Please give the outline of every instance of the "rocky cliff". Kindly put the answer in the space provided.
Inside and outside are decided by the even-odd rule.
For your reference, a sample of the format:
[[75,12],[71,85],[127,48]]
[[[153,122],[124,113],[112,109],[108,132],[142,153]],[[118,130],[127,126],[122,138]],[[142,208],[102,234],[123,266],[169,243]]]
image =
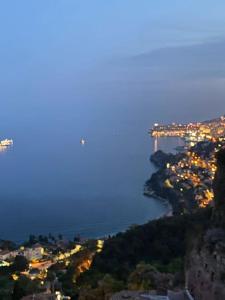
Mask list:
[[217,172],[216,172],[213,186],[214,190],[214,205],[213,222],[214,226],[220,226],[225,227],[225,148],[217,153]]
[[208,229],[201,232],[199,234],[192,238],[192,244],[191,249],[187,257],[187,266],[186,270],[187,286],[195,300],[225,300],[225,149],[217,153],[217,170],[214,181],[214,206],[212,216],[209,220]]

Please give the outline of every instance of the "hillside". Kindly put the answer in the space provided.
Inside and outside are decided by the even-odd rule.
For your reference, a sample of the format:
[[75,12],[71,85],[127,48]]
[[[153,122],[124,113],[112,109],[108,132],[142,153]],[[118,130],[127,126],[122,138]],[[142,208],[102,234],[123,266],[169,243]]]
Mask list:
[[209,207],[197,210],[194,214],[181,215],[157,220],[153,221],[141,226],[136,226],[124,233],[120,233],[106,241],[103,251],[95,257],[91,269],[82,275],[78,281],[79,289],[79,300],[109,299],[112,294],[123,289],[132,290],[150,290],[154,289],[163,294],[169,289],[175,290],[187,287],[195,299],[214,300],[221,300],[225,299],[225,199],[225,150],[220,150],[217,154],[217,169],[213,186],[214,188],[214,207]]
[[124,233],[120,233],[106,241],[102,252],[95,257],[91,269],[82,275],[77,284],[81,287],[79,300],[104,299],[108,299],[112,293],[122,289],[155,289],[164,294],[168,288],[172,289],[184,286],[184,272],[185,254],[190,238],[192,232],[200,232],[208,227],[208,220],[211,216],[211,208],[199,210],[196,214],[182,216],[170,217],[150,222],[144,225],[134,227]]

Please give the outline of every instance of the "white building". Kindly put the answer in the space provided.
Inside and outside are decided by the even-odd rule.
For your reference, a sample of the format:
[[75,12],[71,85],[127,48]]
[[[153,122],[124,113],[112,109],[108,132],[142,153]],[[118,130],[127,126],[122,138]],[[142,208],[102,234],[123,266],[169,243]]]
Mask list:
[[23,252],[22,252],[24,256],[25,256],[28,261],[39,260],[43,257],[44,252],[44,248],[41,245],[37,244],[33,246],[34,247],[24,249]]
[[12,251],[7,250],[3,250],[1,251],[0,252],[0,260],[5,261],[5,260],[9,260],[15,258],[18,254],[18,250]]

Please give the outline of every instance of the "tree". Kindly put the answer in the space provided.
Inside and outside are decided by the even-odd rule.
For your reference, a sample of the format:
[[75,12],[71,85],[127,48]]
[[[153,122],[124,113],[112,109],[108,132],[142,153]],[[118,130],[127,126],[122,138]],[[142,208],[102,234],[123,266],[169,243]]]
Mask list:
[[36,243],[37,241],[36,237],[34,236],[36,235],[30,235],[29,237],[29,241],[28,241],[30,245],[32,245]]
[[17,255],[15,258],[14,262],[12,266],[13,271],[16,271],[21,272],[27,269],[29,264],[28,263],[27,259],[23,256],[21,255]]
[[15,300],[19,300],[23,297],[27,295],[29,295],[33,293],[37,293],[40,292],[39,284],[38,280],[33,280],[33,281],[29,279],[25,276],[20,276],[20,278],[16,281],[15,282],[13,290],[12,299]]
[[47,274],[47,278],[46,279],[51,282],[53,282],[54,281],[56,277],[55,272],[54,272],[50,270],[49,270]]
[[48,243],[48,237],[47,236],[39,235],[38,239],[40,243]]
[[153,275],[157,274],[157,270],[152,266],[148,264],[143,263],[139,263],[141,264],[138,264],[135,270],[129,275],[128,280],[128,288],[132,290],[149,290],[155,288],[154,284]]
[[48,239],[54,241],[55,241],[55,240],[54,236],[50,233],[48,235]]
[[21,285],[19,281],[16,281],[14,287],[12,297],[13,300],[18,300],[22,299],[22,296],[23,298],[26,294],[24,287],[22,286]]
[[124,287],[124,283],[113,278],[111,275],[107,274],[106,274],[103,279],[99,281],[98,285],[101,290],[102,290],[105,295],[115,293],[123,289]]
[[79,234],[74,237],[74,242],[80,242],[81,240],[81,238]]

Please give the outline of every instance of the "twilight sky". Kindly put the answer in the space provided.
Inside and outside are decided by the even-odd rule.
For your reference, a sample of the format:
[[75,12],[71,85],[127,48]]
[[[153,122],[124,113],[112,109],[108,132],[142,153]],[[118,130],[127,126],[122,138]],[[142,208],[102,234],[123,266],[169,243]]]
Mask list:
[[[209,66],[208,61],[215,59],[214,50],[222,47],[225,39],[225,2],[221,0],[169,0],[71,0],[41,0],[36,1],[22,0],[12,2],[0,1],[0,96],[6,104],[12,102],[16,105],[25,103],[27,98],[34,100],[38,95],[41,99],[46,92],[57,96],[57,90],[68,91],[74,87],[84,86],[88,82],[98,79],[125,77],[141,81],[152,78],[163,81],[168,74],[171,79],[171,71],[179,79],[181,71],[183,77],[188,75],[194,77],[199,76],[200,73],[208,77],[224,73],[219,68],[221,59],[223,64],[223,51],[216,58],[217,68]],[[107,65],[123,65],[134,56],[135,68],[127,70],[122,69],[110,71],[106,70]],[[196,75],[196,50],[201,59],[201,49],[205,53],[200,62],[201,66]],[[189,58],[183,66],[183,52]],[[144,62],[149,55],[152,59],[149,65]],[[146,71],[146,66],[152,66],[152,62],[154,66],[154,73],[151,68]],[[137,56],[142,58],[139,65]],[[196,49],[196,44],[200,46],[200,50]],[[140,77],[134,77],[141,72]],[[139,67],[144,69],[140,71]]]
[[182,1],[178,0],[165,1],[140,0],[42,0],[37,1],[21,0],[12,3],[8,1],[0,1],[0,28],[1,80],[6,81],[20,77],[29,79],[31,70],[38,72],[31,77],[45,74],[46,77],[55,72],[64,73],[75,72],[77,68],[85,70],[93,65],[106,59],[122,56],[133,55],[149,51],[156,48],[205,42],[223,37],[225,33],[225,2],[221,0],[197,0]]

